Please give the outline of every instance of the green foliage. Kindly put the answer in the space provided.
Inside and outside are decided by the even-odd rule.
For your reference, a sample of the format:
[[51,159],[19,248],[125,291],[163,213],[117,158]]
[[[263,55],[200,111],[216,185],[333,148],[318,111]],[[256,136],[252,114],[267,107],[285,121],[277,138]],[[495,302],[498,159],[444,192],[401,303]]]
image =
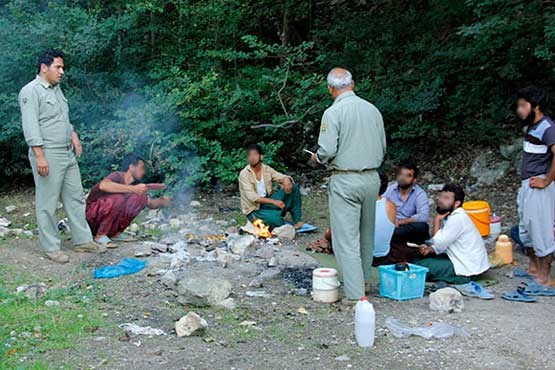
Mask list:
[[34,77],[36,52],[45,47],[58,47],[66,52],[67,77],[62,85],[70,104],[71,120],[83,139],[85,152],[81,165],[84,180],[89,187],[116,166],[126,152],[137,151],[149,161],[151,179],[165,181],[176,188],[234,182],[238,172],[245,165],[243,147],[253,141],[267,144],[267,159],[280,168],[290,168],[305,158],[301,148],[315,146],[322,111],[331,103],[325,87],[325,75],[332,66],[345,66],[354,73],[358,94],[374,103],[382,111],[388,135],[390,160],[409,157],[414,151],[428,151],[447,146],[456,138],[458,146],[495,143],[517,131],[511,110],[514,89],[531,83],[554,86],[555,12],[546,2],[502,0],[395,1],[252,0],[240,1],[218,0],[46,1],[28,2],[13,0],[0,4],[0,46],[4,52],[4,68],[0,69],[0,81],[4,87],[0,95],[2,130],[0,134],[0,156],[3,160],[2,175],[14,178],[28,175],[27,150],[21,133],[17,94],[20,88]]

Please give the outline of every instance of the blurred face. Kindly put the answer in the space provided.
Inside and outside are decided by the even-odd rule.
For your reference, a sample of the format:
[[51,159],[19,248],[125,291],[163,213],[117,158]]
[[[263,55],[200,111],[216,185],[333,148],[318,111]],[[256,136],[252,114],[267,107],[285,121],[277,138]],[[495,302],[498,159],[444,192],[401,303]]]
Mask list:
[[414,170],[410,169],[402,168],[399,171],[397,178],[398,184],[401,189],[407,189],[411,187],[416,181],[416,179],[414,175]]
[[532,107],[530,103],[524,99],[520,98],[517,102],[517,115],[519,119],[524,126],[529,126],[535,122],[536,115],[536,111]]
[[247,158],[249,165],[254,167],[261,163],[262,161],[263,156],[256,150],[249,150],[247,154]]
[[144,178],[146,171],[144,162],[141,160],[135,165],[131,165],[129,166],[129,170],[131,173],[135,181],[140,181]]
[[64,66],[62,58],[55,58],[50,66],[43,64],[41,66],[41,74],[43,78],[45,78],[48,83],[55,86],[60,83],[64,74]]
[[451,192],[441,192],[439,196],[437,209],[436,210],[438,214],[444,214],[449,213],[455,210],[455,208],[459,207],[460,205],[460,201],[455,201],[455,194]]

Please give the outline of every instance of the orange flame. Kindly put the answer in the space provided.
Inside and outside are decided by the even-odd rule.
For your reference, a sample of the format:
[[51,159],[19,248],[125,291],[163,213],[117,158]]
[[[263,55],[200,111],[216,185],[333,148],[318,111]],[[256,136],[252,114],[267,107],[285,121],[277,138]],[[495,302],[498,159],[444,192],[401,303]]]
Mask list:
[[253,226],[254,225],[256,230],[256,234],[260,237],[264,238],[268,238],[272,236],[269,230],[269,226],[265,225],[262,220],[258,219],[253,222]]

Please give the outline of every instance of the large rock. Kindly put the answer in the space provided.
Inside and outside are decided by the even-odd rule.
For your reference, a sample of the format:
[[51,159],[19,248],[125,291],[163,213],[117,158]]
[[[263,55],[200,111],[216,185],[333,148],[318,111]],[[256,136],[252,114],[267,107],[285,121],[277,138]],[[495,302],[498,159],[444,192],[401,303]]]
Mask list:
[[235,254],[242,256],[252,253],[255,249],[256,240],[253,235],[241,235],[236,234],[230,235],[227,239],[227,244],[231,251]]
[[463,311],[464,305],[463,298],[460,292],[455,289],[450,287],[446,287],[438,290],[430,294],[430,309],[436,311],[443,313],[458,313]]
[[208,306],[215,305],[227,298],[231,293],[232,284],[223,278],[200,275],[195,276],[187,275],[177,283],[178,301],[182,304],[187,304],[197,306]]
[[178,337],[189,336],[196,333],[199,333],[205,329],[208,325],[205,319],[204,319],[194,312],[189,312],[187,315],[183,316],[180,320],[175,323],[175,330]]
[[498,161],[494,159],[494,155],[491,151],[487,151],[478,156],[478,157],[474,162],[470,170],[470,175],[475,178],[479,184],[492,185],[506,174],[511,166],[511,162],[507,161]]
[[277,263],[280,267],[285,268],[315,268],[319,266],[319,262],[312,257],[305,253],[301,252],[297,250],[287,249],[283,249],[276,253],[276,257]]
[[523,141],[522,136],[518,138],[514,139],[512,143],[504,145],[501,145],[499,148],[501,154],[504,159],[510,160],[514,160],[522,150],[523,148]]
[[286,241],[290,241],[294,239],[296,233],[295,229],[292,225],[286,224],[281,226],[274,229],[273,229],[272,233],[276,236],[281,240]]

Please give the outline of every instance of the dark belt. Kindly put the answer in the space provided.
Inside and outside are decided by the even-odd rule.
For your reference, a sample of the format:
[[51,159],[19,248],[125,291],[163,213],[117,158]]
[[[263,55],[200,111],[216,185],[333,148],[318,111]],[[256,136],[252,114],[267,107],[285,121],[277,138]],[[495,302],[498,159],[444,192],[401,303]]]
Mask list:
[[374,172],[377,170],[375,169],[365,169],[363,170],[333,170],[331,171],[331,175],[346,174],[362,174]]

